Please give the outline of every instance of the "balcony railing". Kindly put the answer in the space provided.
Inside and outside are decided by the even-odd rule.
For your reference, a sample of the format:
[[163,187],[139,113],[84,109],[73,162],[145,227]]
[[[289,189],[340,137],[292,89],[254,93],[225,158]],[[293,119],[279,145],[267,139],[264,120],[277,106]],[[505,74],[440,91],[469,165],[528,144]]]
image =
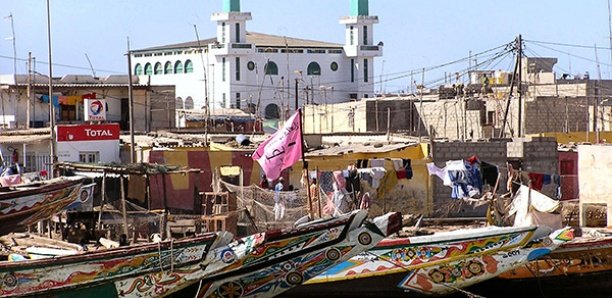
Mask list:
[[360,45],[360,50],[363,51],[378,51],[380,47],[377,45],[362,45],[361,47]]

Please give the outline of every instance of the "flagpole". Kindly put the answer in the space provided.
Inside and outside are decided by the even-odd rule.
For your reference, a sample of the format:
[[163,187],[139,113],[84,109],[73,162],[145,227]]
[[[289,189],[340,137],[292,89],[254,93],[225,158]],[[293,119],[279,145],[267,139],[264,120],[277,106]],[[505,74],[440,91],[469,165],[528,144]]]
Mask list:
[[312,210],[313,206],[312,205],[312,200],[310,192],[310,181],[308,169],[308,163],[305,158],[305,153],[306,149],[304,145],[303,125],[302,116],[302,109],[297,109],[300,123],[300,135],[302,142],[301,141],[302,150],[302,154],[303,170],[306,171],[306,191],[308,200],[309,210],[309,217],[314,220],[314,216]]

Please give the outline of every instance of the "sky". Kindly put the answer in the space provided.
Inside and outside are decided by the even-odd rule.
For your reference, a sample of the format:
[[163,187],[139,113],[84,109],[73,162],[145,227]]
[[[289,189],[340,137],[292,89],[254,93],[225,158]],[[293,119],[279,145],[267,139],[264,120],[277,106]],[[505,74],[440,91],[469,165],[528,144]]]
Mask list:
[[[511,1],[479,0],[370,0],[370,15],[378,15],[380,22],[374,28],[374,43],[384,42],[384,55],[375,61],[375,74],[380,84],[374,89],[392,92],[409,89],[410,82],[424,82],[427,88],[442,83],[447,74],[465,70],[479,63],[479,69],[512,70],[511,55],[488,63],[492,55],[504,50],[503,46],[513,41],[520,33],[525,41],[525,55],[530,56],[555,57],[559,59],[554,72],[576,74],[589,72],[592,78],[598,77],[598,60],[602,79],[612,78],[608,0],[573,1],[569,0],[515,0]],[[212,13],[221,11],[222,0],[50,0],[53,75],[58,76],[66,74],[92,74],[87,56],[97,76],[113,74],[127,74],[127,60],[125,56],[129,37],[131,50],[196,40],[194,24],[201,39],[214,37],[216,24],[210,20]],[[241,11],[252,13],[253,20],[247,23],[247,31],[339,43],[344,43],[344,25],[339,24],[339,18],[349,15],[349,0],[242,0]],[[48,49],[46,0],[0,0],[0,74],[12,74],[14,69],[12,27],[15,32],[15,46],[17,54],[17,73],[27,74],[26,60],[30,51],[36,59],[36,72],[48,74]],[[493,49],[489,54],[475,55]],[[460,62],[441,67],[453,61]]]

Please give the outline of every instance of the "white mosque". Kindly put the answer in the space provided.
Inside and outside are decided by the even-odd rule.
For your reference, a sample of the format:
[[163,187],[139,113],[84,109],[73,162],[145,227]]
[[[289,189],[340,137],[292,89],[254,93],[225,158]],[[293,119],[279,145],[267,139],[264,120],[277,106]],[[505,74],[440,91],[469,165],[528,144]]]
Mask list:
[[152,85],[176,85],[177,109],[191,110],[206,108],[206,101],[211,109],[234,108],[254,112],[271,119],[279,118],[296,107],[296,87],[298,91],[298,105],[335,103],[374,96],[374,58],[382,56],[382,42],[374,42],[373,27],[378,21],[378,17],[369,15],[368,0],[351,0],[351,16],[340,18],[340,24],[346,25],[345,44],[332,43],[250,32],[247,29],[247,22],[252,19],[251,12],[241,12],[239,0],[223,0],[223,11],[212,15],[211,19],[217,23],[217,36],[213,38],[136,50],[131,52],[133,74],[139,76],[140,82],[148,82]]

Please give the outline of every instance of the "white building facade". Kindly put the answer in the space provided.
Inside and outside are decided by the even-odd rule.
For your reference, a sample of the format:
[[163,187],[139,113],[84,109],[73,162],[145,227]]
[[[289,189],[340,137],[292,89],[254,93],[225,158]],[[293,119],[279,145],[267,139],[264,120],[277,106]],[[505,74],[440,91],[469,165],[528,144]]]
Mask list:
[[217,36],[213,38],[171,45],[148,48],[131,52],[133,74],[138,75],[142,82],[148,82],[152,85],[176,85],[176,109],[204,109],[207,105],[213,110],[217,108],[236,108],[253,112],[271,119],[284,117],[295,109],[297,88],[298,106],[308,103],[318,104],[344,102],[374,96],[374,58],[382,55],[382,43],[374,42],[373,27],[378,21],[377,17],[369,15],[368,0],[351,0],[351,16],[342,18],[340,23],[346,26],[345,44],[339,44],[248,32],[246,23],[252,19],[251,12],[240,12],[240,0],[223,0],[223,11],[211,16],[217,27]]

